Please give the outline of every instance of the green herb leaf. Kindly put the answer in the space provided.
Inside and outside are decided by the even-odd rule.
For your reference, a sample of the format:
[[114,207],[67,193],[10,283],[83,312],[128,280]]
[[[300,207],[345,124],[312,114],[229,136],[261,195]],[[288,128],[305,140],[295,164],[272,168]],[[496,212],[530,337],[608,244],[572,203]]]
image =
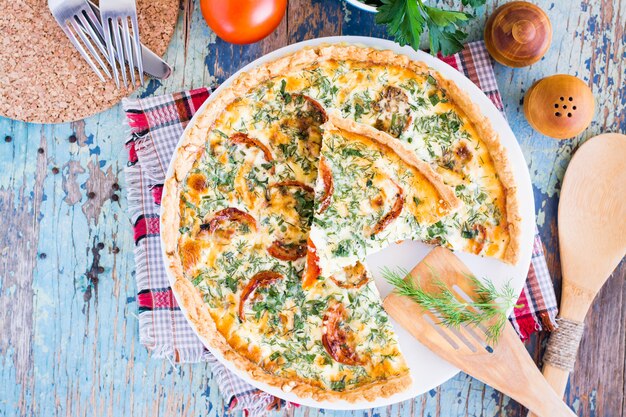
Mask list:
[[484,5],[486,1],[487,0],[462,0],[462,4],[465,6],[470,6],[475,9]]
[[456,328],[464,324],[475,325],[491,322],[486,332],[488,342],[495,344],[500,336],[508,318],[506,313],[512,307],[519,308],[523,306],[516,305],[517,295],[508,282],[500,291],[495,286],[492,281],[484,281],[472,276],[467,277],[472,281],[476,297],[471,303],[459,299],[446,284],[439,280],[434,282],[439,292],[426,292],[411,279],[405,280],[409,271],[401,269],[393,270],[385,268],[381,271],[384,278],[395,287],[394,291],[398,294],[409,297],[425,309],[436,312],[440,318],[440,325]]
[[286,85],[286,81],[284,78],[282,81],[281,79],[280,92],[280,93],[283,98],[285,102],[285,104],[287,104],[291,103],[292,99],[292,98],[291,94],[285,92]]
[[[429,37],[430,53],[435,55],[439,52],[446,56],[453,54],[462,49],[462,43],[468,36],[461,29],[474,15],[459,11],[445,10],[423,4],[423,0],[381,0],[382,4],[379,8],[375,19],[377,24],[386,24],[388,33],[401,45],[411,45],[415,50],[419,49],[421,36],[427,26]],[[483,6],[486,0],[462,0],[463,5],[475,8]]]
[[423,9],[429,17],[431,22],[436,25],[444,28],[450,25],[458,25],[469,20],[473,15],[462,12],[441,9],[424,5]]
[[351,245],[349,240],[342,240],[342,241],[338,243],[337,247],[332,250],[332,252],[335,256],[342,257],[346,257],[350,255],[351,251],[350,249]]
[[221,136],[226,139],[230,138],[229,137],[229,136],[225,134],[225,133],[218,129],[213,129],[213,131]]
[[463,47],[462,42],[467,38],[467,34],[460,30],[460,27],[464,25],[472,16],[466,13],[450,11],[424,6],[424,7],[430,18],[427,22],[429,33],[430,54],[435,54],[440,51],[444,56],[448,56],[460,51]]
[[463,238],[470,239],[471,239],[475,238],[478,234],[478,229],[472,228],[466,223],[463,226],[461,234]]
[[364,108],[358,103],[356,103],[355,106],[355,120],[357,120],[358,121],[365,112]]
[[398,43],[403,46],[408,44],[415,49],[419,49],[421,35],[423,32],[426,21],[422,14],[420,4],[415,0],[381,0],[382,4],[378,9],[375,19],[376,24],[383,24],[387,25],[387,30],[389,34],[393,36]]
[[435,106],[440,102],[440,98],[439,97],[436,93],[429,96],[429,100],[433,106]]

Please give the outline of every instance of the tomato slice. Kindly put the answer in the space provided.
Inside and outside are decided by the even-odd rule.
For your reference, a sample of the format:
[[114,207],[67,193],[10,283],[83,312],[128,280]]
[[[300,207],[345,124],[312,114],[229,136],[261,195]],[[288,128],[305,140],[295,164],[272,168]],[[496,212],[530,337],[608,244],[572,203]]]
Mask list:
[[244,288],[241,294],[240,299],[238,313],[239,317],[242,322],[245,321],[245,317],[244,310],[245,304],[248,299],[254,292],[258,287],[262,287],[267,286],[279,280],[284,278],[282,274],[272,271],[261,271],[254,275],[247,284]]
[[[307,245],[300,242],[294,243],[287,243],[280,240],[275,240],[267,250],[270,255],[275,258],[286,261],[293,261],[301,258],[305,256],[307,252]],[[268,186],[268,189],[286,187],[299,188],[308,193],[313,194],[315,189],[299,181],[293,180],[287,180],[273,183]]]
[[268,253],[273,257],[285,261],[294,261],[303,257],[307,255],[307,249],[306,245],[300,244],[288,244],[277,240],[267,249]]
[[383,216],[374,227],[370,235],[373,236],[381,232],[391,223],[399,216],[403,208],[404,202],[403,189],[398,185],[394,183],[397,188],[397,191],[395,195],[395,200],[393,205],[390,211]]
[[340,327],[341,321],[345,319],[346,313],[345,307],[341,303],[337,302],[329,307],[324,316],[323,321],[323,327],[322,344],[329,355],[336,361],[346,365],[354,366],[360,364],[360,358],[354,349],[348,345],[347,335],[345,331]]
[[319,162],[319,175],[322,180],[324,188],[324,194],[320,199],[320,203],[318,211],[319,214],[323,213],[329,206],[331,202],[332,196],[334,192],[334,184],[331,170],[327,163],[325,158],[321,158]]
[[282,181],[274,183],[269,185],[270,189],[272,187],[295,187],[303,189],[305,191],[312,193],[314,192],[313,188],[299,181],[293,180],[285,180],[287,181]]
[[240,144],[244,144],[248,146],[253,146],[259,148],[263,153],[265,158],[268,162],[272,162],[274,159],[268,147],[258,140],[249,136],[245,133],[237,132],[230,137],[230,139],[233,143]]
[[310,288],[317,280],[321,272],[319,265],[319,258],[317,254],[316,248],[310,237],[307,242],[307,251],[306,268],[303,277],[303,282],[302,284],[304,289]]
[[222,222],[227,222],[246,223],[252,231],[256,231],[257,227],[256,220],[249,214],[241,210],[234,207],[228,207],[217,212],[211,217],[209,221],[201,225],[199,229],[203,232],[214,233]]
[[318,120],[315,120],[317,123],[322,124],[326,122],[328,118],[326,111],[322,105],[316,100],[304,94],[298,93],[292,93],[291,95],[294,99],[297,97],[302,97],[303,100],[310,104],[318,115]]

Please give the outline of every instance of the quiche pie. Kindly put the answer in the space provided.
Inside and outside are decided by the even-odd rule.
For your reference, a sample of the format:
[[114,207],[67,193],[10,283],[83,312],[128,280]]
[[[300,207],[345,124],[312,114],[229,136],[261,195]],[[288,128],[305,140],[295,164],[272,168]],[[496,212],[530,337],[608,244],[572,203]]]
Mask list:
[[444,184],[428,164],[422,161],[400,141],[374,127],[339,117],[330,112],[330,120],[322,126],[323,132],[322,146],[318,166],[318,179],[316,185],[316,209],[309,237],[307,268],[304,280],[305,288],[321,275],[329,278],[346,267],[351,267],[371,254],[395,242],[409,239],[418,240],[423,238],[429,227],[440,221],[462,205],[451,188]]
[[[255,379],[315,400],[371,400],[409,388],[411,376],[361,254],[382,247],[389,239],[414,238],[515,264],[519,249],[519,222],[514,181],[502,146],[487,121],[462,91],[425,65],[388,51],[349,45],[323,45],[301,50],[243,73],[214,97],[196,117],[179,144],[164,186],[161,221],[161,235],[171,283],[181,309],[205,344]],[[319,276],[305,284],[311,227],[314,219],[323,220],[323,214],[346,206],[339,192],[347,185],[338,183],[329,203],[317,185],[318,171],[323,181],[326,169],[335,174],[342,165],[341,149],[322,148],[322,135],[330,136],[347,151],[345,163],[359,159],[355,149],[364,156],[359,163],[366,170],[367,152],[380,170],[372,172],[372,189],[379,193],[365,203],[379,205],[379,212],[368,211],[375,224],[352,222],[353,237],[368,233],[376,243],[368,243],[361,252],[348,238],[344,239],[351,261],[329,279]],[[401,199],[404,208],[394,215]],[[347,122],[336,121],[335,112]]]

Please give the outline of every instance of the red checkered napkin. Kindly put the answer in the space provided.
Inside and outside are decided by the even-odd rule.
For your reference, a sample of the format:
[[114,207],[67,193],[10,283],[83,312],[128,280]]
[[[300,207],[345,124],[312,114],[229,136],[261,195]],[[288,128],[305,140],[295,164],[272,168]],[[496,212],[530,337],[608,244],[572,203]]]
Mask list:
[[[154,357],[167,357],[176,362],[190,362],[207,361],[211,362],[221,392],[233,409],[245,409],[252,415],[261,415],[276,402],[272,396],[258,391],[225,369],[205,348],[187,323],[172,294],[161,255],[158,220],[162,188],[166,172],[175,147],[184,129],[195,112],[209,96],[209,91],[205,88],[185,92],[142,99],[127,99],[123,102],[131,132],[126,145],[129,152],[129,160],[126,172],[129,210],[134,229],[136,269],[141,343],[151,350]],[[531,265],[526,284],[520,296],[519,304],[523,305],[510,319],[523,340],[540,329],[552,330],[555,326],[555,317],[557,309],[555,294],[545,260],[541,241],[536,234]],[[467,45],[463,51],[453,56],[441,59],[461,72],[481,88],[501,112],[503,107],[490,60],[483,42],[475,42]]]

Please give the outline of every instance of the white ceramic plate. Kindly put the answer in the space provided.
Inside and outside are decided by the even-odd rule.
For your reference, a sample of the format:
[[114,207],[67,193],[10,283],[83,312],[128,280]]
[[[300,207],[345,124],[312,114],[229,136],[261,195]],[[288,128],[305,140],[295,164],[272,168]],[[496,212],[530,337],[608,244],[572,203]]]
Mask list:
[[[308,46],[324,43],[347,43],[391,50],[427,64],[438,71],[445,77],[456,82],[459,88],[466,91],[490,122],[507,150],[518,187],[519,202],[522,219],[521,254],[519,263],[515,266],[508,265],[499,261],[462,253],[456,253],[476,276],[489,278],[498,286],[510,283],[516,291],[520,292],[524,284],[531,258],[534,232],[534,201],[528,169],[517,140],[503,116],[478,87],[456,70],[434,57],[422,51],[416,51],[409,47],[401,47],[393,42],[375,38],[351,36],[321,38],[290,45],[263,56],[238,71],[213,92],[196,114],[202,113],[206,106],[240,73]],[[227,368],[254,386],[285,400],[312,407],[342,410],[354,410],[385,406],[409,399],[428,391],[443,383],[460,371],[441,359],[419,343],[396,323],[392,321],[403,353],[409,366],[413,382],[406,390],[387,398],[379,398],[372,402],[364,401],[353,403],[342,401],[318,401],[308,398],[301,398],[293,394],[252,379],[224,358],[219,351],[208,348]],[[431,250],[430,246],[417,242],[406,242],[392,246],[371,256],[366,260],[375,277],[377,286],[384,298],[392,289],[379,274],[383,266],[411,269]],[[186,128],[188,129],[195,123],[195,116]],[[171,163],[166,177],[172,176]]]

